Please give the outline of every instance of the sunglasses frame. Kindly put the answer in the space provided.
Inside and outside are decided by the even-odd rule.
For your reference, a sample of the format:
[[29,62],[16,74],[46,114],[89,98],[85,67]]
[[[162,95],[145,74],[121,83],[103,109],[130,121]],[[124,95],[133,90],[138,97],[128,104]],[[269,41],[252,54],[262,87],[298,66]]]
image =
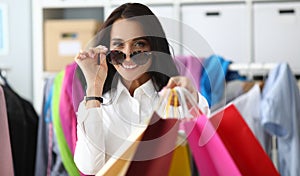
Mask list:
[[[138,50],[140,51],[135,51],[131,53],[130,52],[130,57],[132,61],[138,65],[142,65],[146,64],[148,60],[152,57],[152,52],[150,51],[142,51]],[[126,55],[126,54],[119,50],[113,50],[109,51],[106,55],[106,57],[109,63],[113,65],[118,65],[123,63],[127,56]],[[143,54],[142,53],[147,55],[148,56],[147,60],[141,63],[140,63],[137,61],[140,60],[133,57],[139,54]],[[118,54],[123,58],[121,58],[122,60],[120,61],[120,58],[116,60],[111,59],[111,54]]]

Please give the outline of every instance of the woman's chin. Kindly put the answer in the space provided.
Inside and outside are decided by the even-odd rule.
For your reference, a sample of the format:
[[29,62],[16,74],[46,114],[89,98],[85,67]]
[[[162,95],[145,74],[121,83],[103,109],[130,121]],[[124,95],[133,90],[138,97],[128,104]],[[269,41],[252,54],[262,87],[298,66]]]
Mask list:
[[130,82],[138,79],[142,74],[123,74],[125,75],[121,75],[123,79]]

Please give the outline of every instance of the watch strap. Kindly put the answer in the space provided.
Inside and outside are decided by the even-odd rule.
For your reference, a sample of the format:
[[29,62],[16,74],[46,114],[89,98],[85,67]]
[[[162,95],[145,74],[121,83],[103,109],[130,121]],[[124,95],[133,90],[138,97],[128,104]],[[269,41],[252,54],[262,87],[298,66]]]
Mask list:
[[103,103],[103,98],[102,97],[90,96],[86,96],[85,98],[85,102],[89,101],[90,100],[96,100],[100,102],[101,103]]

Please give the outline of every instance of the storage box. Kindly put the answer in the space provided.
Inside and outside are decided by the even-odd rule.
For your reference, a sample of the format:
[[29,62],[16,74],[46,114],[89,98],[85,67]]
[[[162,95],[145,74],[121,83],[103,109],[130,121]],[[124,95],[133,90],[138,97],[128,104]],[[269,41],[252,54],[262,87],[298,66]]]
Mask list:
[[91,19],[81,19],[79,20],[48,20],[45,22],[44,29],[45,33],[44,34],[44,71],[55,72],[60,71],[64,69],[66,65],[74,61],[74,58],[78,52],[82,49],[86,49],[89,43],[93,38],[100,24],[97,20]]

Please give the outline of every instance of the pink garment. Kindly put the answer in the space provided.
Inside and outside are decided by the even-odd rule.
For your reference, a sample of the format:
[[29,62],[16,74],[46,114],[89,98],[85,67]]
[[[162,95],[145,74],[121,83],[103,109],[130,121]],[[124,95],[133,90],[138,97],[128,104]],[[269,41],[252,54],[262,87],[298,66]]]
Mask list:
[[196,163],[196,165],[201,176],[210,176],[214,175],[223,176],[236,176],[241,174],[229,153],[218,135],[216,131],[206,116],[202,115],[195,120],[184,122],[185,130],[188,137],[188,142],[192,153]]
[[[72,86],[72,90],[70,96],[72,95],[73,104],[74,110],[76,110],[77,112],[80,103],[83,99],[85,95],[84,89],[82,84],[78,76],[77,74],[76,76],[77,69],[79,69],[79,66],[77,65],[74,72]],[[84,79],[83,77],[82,79]]]
[[[74,61],[74,63],[67,65],[65,71],[65,75],[62,86],[61,92],[60,103],[59,107],[61,122],[64,134],[68,145],[73,155],[74,155],[75,147],[77,139],[76,127],[77,121],[76,114],[76,110],[73,105],[74,104],[72,94],[73,96],[73,79],[75,71],[77,67],[77,65]],[[78,96],[82,96],[83,92],[83,91],[78,91]]]
[[0,164],[0,175],[10,176],[14,176],[13,163],[11,147],[9,131],[8,122],[7,112],[6,108],[6,104],[2,87],[0,85]]
[[201,74],[202,70],[202,59],[192,56],[176,56],[175,59],[176,64],[178,67],[180,75],[185,76],[186,76],[191,79],[191,80],[196,88],[199,90]]
[[[77,138],[77,118],[76,113],[78,109],[80,103],[83,99],[85,94],[84,89],[79,79],[76,75],[76,70],[78,66],[78,65],[74,63],[75,64],[74,66],[75,68],[73,74],[73,79],[72,84],[67,87],[68,92],[68,96],[71,97],[72,102],[73,104],[73,108],[75,112],[75,123],[72,123],[72,136],[73,148],[75,149]],[[80,174],[83,175],[85,174]]]

